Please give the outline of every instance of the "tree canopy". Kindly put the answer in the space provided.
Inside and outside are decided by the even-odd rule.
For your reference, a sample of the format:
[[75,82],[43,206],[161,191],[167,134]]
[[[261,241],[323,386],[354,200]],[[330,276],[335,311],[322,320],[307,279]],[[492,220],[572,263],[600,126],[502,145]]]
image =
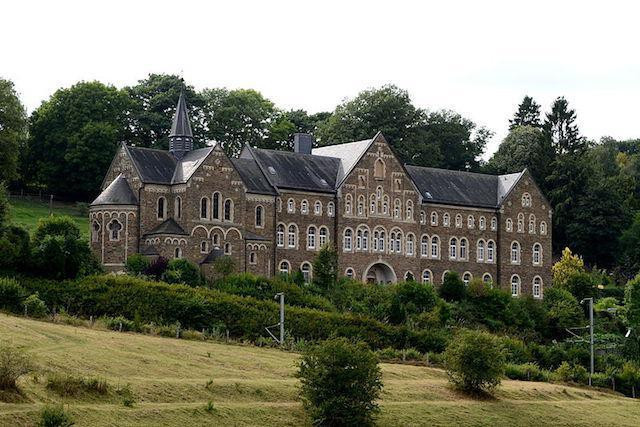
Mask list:
[[13,82],[0,78],[0,182],[7,182],[17,179],[19,153],[24,147],[27,135],[27,118],[25,110],[14,88]]

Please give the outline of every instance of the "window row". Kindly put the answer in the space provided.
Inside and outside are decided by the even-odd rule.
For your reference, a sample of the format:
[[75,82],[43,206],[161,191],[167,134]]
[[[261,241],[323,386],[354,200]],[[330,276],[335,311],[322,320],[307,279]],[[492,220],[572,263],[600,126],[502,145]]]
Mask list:
[[415,255],[415,244],[416,240],[414,235],[410,232],[405,238],[402,231],[394,229],[387,234],[386,230],[377,228],[371,234],[368,228],[364,227],[359,227],[355,232],[350,228],[346,228],[343,232],[343,251],[347,252],[356,251],[360,251],[385,252],[399,254],[405,253],[408,257]]
[[[534,214],[530,214],[529,217],[528,230],[529,234],[536,234],[537,229],[536,224],[536,218]],[[525,233],[525,219],[524,214],[520,213],[517,217],[517,232],[521,233]],[[505,228],[507,232],[512,232],[514,229],[513,225],[513,221],[511,218],[507,218],[505,224]],[[541,221],[539,225],[539,232],[542,236],[547,234],[547,226],[545,221]]]
[[392,218],[400,220],[413,221],[414,215],[414,206],[412,200],[408,200],[403,204],[399,198],[394,199],[392,206],[389,195],[383,195],[382,187],[378,187],[375,194],[370,194],[367,209],[367,201],[364,195],[358,196],[354,210],[354,202],[351,194],[346,194],[344,201],[344,211],[345,215],[349,215],[366,216],[368,208],[369,215],[379,215],[388,216],[392,214]]
[[[440,223],[439,215],[436,211],[431,212],[429,222],[431,226],[438,226]],[[464,219],[462,214],[456,214],[454,218],[454,224],[456,228],[463,228]],[[479,230],[486,230],[488,225],[485,216],[479,216],[477,226]],[[474,215],[468,215],[466,221],[467,228],[472,229],[476,228],[476,219]],[[450,214],[445,212],[442,216],[442,226],[447,227],[451,227],[451,219]],[[491,217],[489,226],[492,231],[497,230],[497,217]],[[426,224],[426,215],[424,211],[421,212],[420,220],[421,224]]]
[[[298,248],[298,227],[294,224],[290,224],[286,226],[283,224],[278,224],[276,228],[276,243],[277,247]],[[313,250],[319,249],[329,242],[329,232],[328,228],[324,226],[318,227],[312,225],[307,228],[306,245],[306,249]]]
[[[511,264],[517,265],[521,264],[521,246],[519,242],[513,241],[511,245],[511,251],[510,260]],[[534,243],[532,250],[532,264],[538,266],[542,265],[543,261],[542,256],[543,258],[542,245],[539,243]]]
[[[299,269],[302,274],[305,283],[310,283],[312,276],[312,264],[306,261],[301,264]],[[279,264],[279,273],[284,275],[288,275],[292,273],[291,266],[290,262],[286,260],[282,260]]]
[[[309,202],[305,199],[300,202],[299,210],[301,214],[309,214],[311,207]],[[313,205],[313,215],[323,215],[323,205],[321,201],[315,201]],[[288,198],[286,209],[287,213],[296,213],[296,201],[292,198]],[[327,202],[327,215],[333,218],[335,210],[335,206],[333,202]],[[282,213],[282,200],[278,198],[278,211]]]
[[[510,284],[511,290],[511,295],[514,297],[520,296],[522,294],[521,285],[521,281],[520,277],[515,273],[511,278]],[[533,298],[542,298],[542,292],[543,282],[540,276],[535,276],[532,281],[532,286],[531,288]]]
[[234,205],[232,200],[227,198],[222,203],[222,195],[218,192],[214,192],[211,200],[207,197],[202,197],[200,200],[200,220],[220,220],[221,218],[225,221],[233,222],[234,218]]

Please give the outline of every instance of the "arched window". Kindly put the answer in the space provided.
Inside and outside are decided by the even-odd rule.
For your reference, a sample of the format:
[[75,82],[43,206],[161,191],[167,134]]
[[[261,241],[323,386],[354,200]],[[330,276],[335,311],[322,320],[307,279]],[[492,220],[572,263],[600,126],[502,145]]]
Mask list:
[[522,196],[522,206],[525,207],[531,207],[531,197],[529,193],[524,193]]
[[512,220],[513,219],[510,218],[506,219],[506,231],[511,232],[513,229],[513,225]]
[[492,240],[491,240],[487,242],[487,262],[492,263],[494,262],[495,244]]
[[422,283],[424,284],[431,283],[431,277],[432,275],[430,270],[424,270],[422,274]]
[[495,231],[496,229],[497,231],[497,219],[496,217],[492,217],[491,220],[491,230]]
[[536,232],[536,219],[534,214],[530,214],[529,219],[529,233],[531,234],[535,234]]
[[376,214],[377,210],[377,203],[375,197],[376,196],[372,194],[370,197],[370,214]]
[[257,264],[257,256],[255,252],[251,252],[249,258],[249,263],[253,265]]
[[542,235],[546,235],[547,231],[546,226],[546,222],[542,221],[540,223],[540,234]]
[[384,179],[385,177],[385,166],[384,162],[381,158],[377,158],[374,164],[374,178],[379,179]]
[[345,272],[345,276],[351,279],[354,277],[354,272],[353,268],[347,268]]
[[445,270],[445,272],[444,270],[441,277],[442,283],[444,283],[446,277],[449,272],[449,270]]
[[486,221],[484,216],[481,216],[478,222],[480,231],[481,230],[485,230],[486,228]]
[[532,258],[533,265],[541,265],[542,263],[542,246],[540,243],[536,243],[533,245]]
[[291,248],[295,248],[297,245],[297,229],[296,225],[292,224],[288,226],[288,247]]
[[469,272],[465,272],[462,277],[463,281],[465,286],[468,286],[470,281],[472,280],[472,274]]
[[203,220],[209,219],[209,200],[207,197],[203,197],[200,201],[200,219],[205,219]]
[[517,230],[519,233],[523,233],[524,231],[524,216],[521,212],[520,214],[518,214],[517,226]]
[[380,231],[378,243],[378,249],[380,252],[384,252],[385,250],[385,231]]
[[415,281],[415,278],[412,272],[411,271],[407,271],[404,277],[405,281]]
[[290,269],[290,265],[288,261],[281,261],[279,268],[280,274],[287,275],[289,274]]
[[431,240],[431,258],[435,259],[439,258],[440,248],[440,244],[438,236],[433,236]]
[[376,195],[377,199],[381,199],[382,197],[383,191],[382,186],[378,186],[376,189]]
[[181,197],[177,196],[174,201],[174,214],[177,219],[181,219],[182,213],[182,201]]
[[420,214],[420,224],[425,224],[426,222],[426,215],[424,211],[421,211]]
[[159,197],[157,201],[157,220],[161,220],[165,219],[166,215],[166,201],[164,197]]
[[468,255],[467,248],[468,247],[466,238],[461,238],[460,241],[460,259],[463,260],[467,260]]
[[462,215],[458,214],[457,214],[455,218],[455,224],[456,228],[461,228],[462,226]]
[[356,232],[356,250],[361,250],[362,248],[362,230],[358,229]]
[[228,199],[224,201],[224,220],[227,221],[233,221],[233,204],[232,200]]
[[333,202],[329,202],[327,205],[327,213],[329,217],[333,217],[334,215],[334,204]]
[[316,227],[314,226],[310,226],[307,231],[307,249],[312,249],[312,250],[316,248]]
[[200,252],[203,253],[208,253],[208,242],[206,241],[202,241],[200,245]]
[[174,257],[177,259],[182,258],[182,249],[178,247],[176,247],[174,253]]
[[430,242],[429,236],[425,235],[424,234],[421,238],[421,256],[424,257],[428,257],[429,255],[429,240]]
[[295,203],[293,199],[288,199],[287,206],[287,212],[290,213],[294,213],[295,211]]
[[303,200],[301,203],[301,214],[308,214],[308,202],[307,200]]
[[320,248],[326,245],[328,238],[328,230],[327,228],[323,226],[324,227],[320,227],[319,232],[319,246]]
[[383,205],[382,211],[384,215],[388,215],[389,213],[389,198],[388,196],[384,196],[383,203],[382,207]]
[[352,249],[352,241],[353,231],[350,229],[345,229],[343,237],[343,247],[344,251],[351,251]]
[[444,213],[443,216],[443,226],[448,227],[450,226],[450,217],[448,213]]
[[352,212],[352,199],[350,194],[347,194],[345,197],[345,214],[350,215]]
[[395,243],[394,245],[395,239],[395,232],[391,232],[390,235],[389,248],[389,252],[393,253],[394,251],[395,253]]
[[511,264],[519,264],[520,262],[520,245],[517,241],[513,241],[511,247]]
[[280,247],[284,247],[284,240],[285,228],[283,224],[278,224],[277,228],[276,229],[276,238],[277,246]]
[[255,210],[255,227],[261,228],[264,227],[263,218],[263,209],[265,209],[261,206],[257,206]]
[[94,221],[92,225],[92,242],[98,242],[99,240],[101,226],[100,225],[97,221]]
[[454,237],[450,239],[450,247],[449,258],[453,260],[456,259],[457,255],[457,239]]
[[395,246],[395,252],[399,254],[402,252],[402,233],[398,232],[396,233]]
[[435,211],[431,213],[430,222],[431,225],[433,226],[437,226],[438,224],[438,215]]
[[212,201],[212,218],[216,220],[220,220],[220,197],[221,199],[220,193],[216,192],[213,194]]
[[483,278],[483,283],[487,284],[488,285],[492,285],[492,278],[491,274],[487,273],[484,273]]
[[401,203],[400,199],[395,199],[394,204],[394,218],[400,218],[401,214]]
[[122,224],[116,219],[112,219],[114,220],[111,220],[108,226],[109,234],[109,240],[112,241],[119,241],[120,239],[120,233],[123,228]]
[[369,231],[366,229],[364,229],[362,235],[362,250],[364,251],[368,251],[368,245],[369,235]]
[[520,291],[520,279],[518,275],[513,275],[511,278],[511,294],[513,297],[517,297],[519,295]]
[[224,251],[225,255],[230,255],[231,253],[231,244],[229,243],[225,243],[224,247]]
[[475,220],[473,215],[469,215],[468,218],[467,223],[467,227],[471,229],[475,227]]
[[322,204],[320,201],[316,201],[314,205],[314,214],[317,215],[322,215]]
[[220,238],[219,234],[215,233],[213,235],[213,243],[214,247],[218,247],[220,243]]
[[413,219],[413,204],[411,200],[408,200],[406,203],[406,220],[408,221],[412,221]]
[[303,262],[301,266],[300,270],[303,276],[304,282],[306,284],[310,283],[312,273],[312,268],[310,263],[308,262]]
[[365,203],[365,197],[362,195],[361,194],[358,198],[357,213],[359,216],[363,216],[364,215]]
[[533,278],[532,289],[532,293],[534,298],[541,298],[542,280],[539,276],[537,276]]
[[409,256],[413,256],[414,254],[414,237],[412,234],[408,234],[406,240],[406,255]]
[[484,262],[485,256],[485,241],[481,239],[477,242],[477,262],[481,263]]

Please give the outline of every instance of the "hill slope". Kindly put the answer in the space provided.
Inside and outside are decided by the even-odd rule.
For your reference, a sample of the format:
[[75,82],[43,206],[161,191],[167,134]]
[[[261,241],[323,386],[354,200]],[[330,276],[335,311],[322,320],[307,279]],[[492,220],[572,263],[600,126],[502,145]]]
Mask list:
[[[32,425],[44,403],[65,402],[79,426],[200,425],[301,425],[309,424],[296,398],[297,380],[293,377],[297,355],[276,350],[103,331],[41,322],[0,314],[0,340],[26,349],[32,353],[39,367],[39,378],[23,377],[20,382],[24,395],[21,403],[0,403],[0,425]],[[477,401],[458,395],[449,388],[444,372],[437,369],[403,365],[383,364],[384,389],[380,425],[541,425],[638,425],[640,421],[640,402],[610,394],[552,384],[505,381],[493,401]],[[111,386],[130,384],[136,400],[133,407],[124,407],[114,392],[105,397],[62,398],[44,388],[46,372],[61,372],[106,378]],[[205,410],[208,400],[214,403],[214,411]]]
[[[39,219],[49,217],[49,206],[48,202],[35,200],[16,198],[10,198],[11,207],[10,218],[11,223],[25,228],[32,234],[35,230]],[[52,211],[53,215],[66,215],[70,216],[79,228],[84,238],[88,240],[89,234],[89,224],[88,216],[84,215],[75,205],[65,203],[55,202]]]

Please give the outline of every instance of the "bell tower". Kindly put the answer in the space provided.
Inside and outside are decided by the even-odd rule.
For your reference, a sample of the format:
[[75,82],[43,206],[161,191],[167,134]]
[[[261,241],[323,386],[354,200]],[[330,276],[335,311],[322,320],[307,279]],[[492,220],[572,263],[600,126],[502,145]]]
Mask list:
[[185,154],[193,149],[193,137],[189,119],[187,107],[183,91],[181,91],[175,113],[173,118],[171,132],[169,136],[170,144],[169,150],[174,156],[179,161]]

